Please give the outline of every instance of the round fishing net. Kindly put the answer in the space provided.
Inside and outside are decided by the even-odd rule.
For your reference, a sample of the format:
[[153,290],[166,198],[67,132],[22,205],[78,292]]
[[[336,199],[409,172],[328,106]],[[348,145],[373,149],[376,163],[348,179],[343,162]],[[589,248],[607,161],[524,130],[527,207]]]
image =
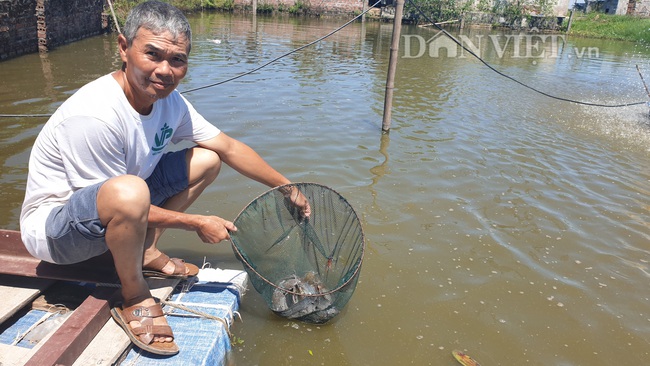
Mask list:
[[[253,200],[238,216],[234,222],[238,230],[231,233],[231,241],[234,253],[243,264],[256,291],[262,295],[271,311],[283,317],[321,325],[336,316],[350,299],[356,287],[365,247],[363,231],[355,211],[342,196],[330,188],[315,183],[297,183],[274,188]],[[286,195],[297,187],[310,203],[311,213],[309,217],[303,217],[291,200],[294,194]]]

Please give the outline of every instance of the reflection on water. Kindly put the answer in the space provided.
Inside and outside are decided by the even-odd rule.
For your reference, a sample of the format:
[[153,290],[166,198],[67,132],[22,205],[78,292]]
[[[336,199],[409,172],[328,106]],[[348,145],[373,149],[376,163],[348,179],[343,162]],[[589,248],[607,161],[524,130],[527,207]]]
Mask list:
[[[368,22],[354,24],[325,41],[235,81],[185,94],[203,114],[229,134],[251,144],[273,165],[295,181],[313,181],[332,187],[348,199],[362,219],[368,246],[357,290],[344,312],[329,325],[315,326],[291,322],[273,315],[254,291],[248,292],[242,304],[243,322],[234,324],[233,332],[246,342],[232,351],[235,364],[415,365],[452,365],[452,349],[465,350],[484,365],[601,365],[645,363],[650,347],[650,255],[648,219],[650,122],[646,105],[623,108],[585,107],[548,98],[501,77],[471,57],[400,57],[397,74],[391,134],[381,134],[381,117],[392,24]],[[650,73],[649,50],[641,45],[565,37],[555,53],[541,45],[552,57],[518,58],[513,44],[482,42],[481,53],[495,68],[531,86],[560,97],[595,103],[611,104],[644,101],[647,97],[634,65]],[[179,89],[188,90],[236,76],[323,35],[342,24],[345,20],[250,17],[204,13],[191,17],[195,37],[189,74]],[[59,48],[43,58],[33,54],[1,63],[0,110],[4,113],[50,113],[79,86],[120,66],[112,36],[101,36]],[[1,224],[3,228],[16,229],[30,147],[44,120],[36,118],[2,119]],[[219,215],[231,220],[265,188],[226,169],[191,211]],[[201,263],[205,258],[215,266],[239,267],[227,243],[206,247],[194,234],[169,230],[161,243],[168,252]],[[430,39],[436,31],[406,25],[401,34]],[[468,29],[463,34],[469,38],[496,36],[507,39],[508,34]]]

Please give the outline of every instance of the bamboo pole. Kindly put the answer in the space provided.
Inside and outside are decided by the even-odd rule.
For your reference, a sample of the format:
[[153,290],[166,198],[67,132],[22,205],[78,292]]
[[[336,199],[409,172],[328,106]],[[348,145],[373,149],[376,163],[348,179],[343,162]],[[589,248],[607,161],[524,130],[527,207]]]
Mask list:
[[111,0],[107,0],[115,25],[116,28],[118,32],[118,34],[121,34],[120,26],[119,25]]
[[574,9],[571,9],[569,18],[567,28],[566,33],[569,34],[571,29],[572,23],[573,21]]
[[390,130],[392,102],[394,86],[394,79],[396,71],[398,54],[403,11],[405,0],[397,0],[396,7],[390,52],[388,75],[387,76],[384,110],[382,126],[382,131],[387,132]]
[[363,1],[362,14],[361,21],[362,23],[365,22],[365,16],[368,6],[368,0],[361,0]]

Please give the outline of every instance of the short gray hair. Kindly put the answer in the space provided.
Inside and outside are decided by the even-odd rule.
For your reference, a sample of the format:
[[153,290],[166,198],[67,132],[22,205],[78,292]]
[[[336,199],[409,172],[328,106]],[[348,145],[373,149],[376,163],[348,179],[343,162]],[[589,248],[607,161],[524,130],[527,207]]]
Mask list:
[[168,31],[176,40],[184,36],[188,42],[188,54],[191,48],[191,28],[187,19],[183,13],[177,8],[167,3],[160,1],[147,1],[136,6],[130,11],[123,28],[122,33],[127,41],[127,46],[131,46],[139,28],[144,28],[158,35]]

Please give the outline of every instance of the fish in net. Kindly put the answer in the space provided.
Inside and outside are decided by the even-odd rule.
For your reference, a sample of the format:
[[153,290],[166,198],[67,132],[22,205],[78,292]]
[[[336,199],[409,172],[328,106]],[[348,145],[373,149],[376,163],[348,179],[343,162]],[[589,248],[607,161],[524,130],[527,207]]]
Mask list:
[[[359,219],[351,205],[340,194],[325,186],[313,183],[295,183],[274,188],[262,194],[245,207],[233,222],[238,230],[229,234],[235,255],[243,264],[255,289],[264,299],[271,310],[282,317],[310,323],[323,324],[339,314],[351,297],[357,285],[365,247],[365,239]],[[309,201],[311,208],[310,217],[302,217],[299,208],[292,203],[291,197],[284,194],[296,187]]]

